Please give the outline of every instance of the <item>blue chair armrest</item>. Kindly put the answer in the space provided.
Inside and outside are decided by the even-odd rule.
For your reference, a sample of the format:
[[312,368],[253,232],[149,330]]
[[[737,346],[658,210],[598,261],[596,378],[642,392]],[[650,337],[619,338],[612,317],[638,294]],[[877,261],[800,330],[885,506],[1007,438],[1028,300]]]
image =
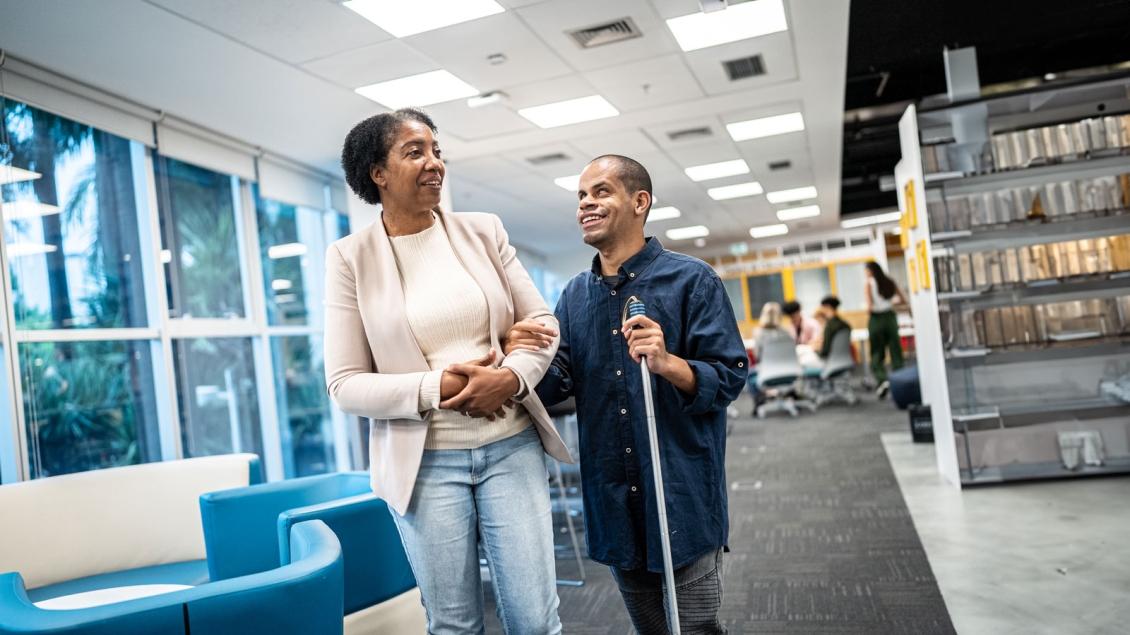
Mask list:
[[361,472],[322,475],[213,492],[200,497],[200,505],[210,579],[214,582],[269,570],[279,566],[278,543],[275,538],[278,515],[285,510],[371,492],[368,474]]
[[160,635],[183,634],[192,631],[214,635],[261,632],[283,635],[303,635],[309,633],[342,634],[343,563],[340,544],[333,532],[321,522],[311,522],[294,527],[291,541],[295,551],[290,565],[261,573],[150,597],[76,610],[43,610],[30,603],[21,576],[17,573],[0,574],[0,634],[95,635]]
[[311,520],[321,520],[335,533],[341,543],[345,566],[345,614],[350,614],[380,603],[415,587],[416,583],[397,528],[386,503],[371,493],[290,510],[280,513],[277,522],[280,560],[284,565],[289,561],[291,546],[287,538],[291,533],[291,526]]

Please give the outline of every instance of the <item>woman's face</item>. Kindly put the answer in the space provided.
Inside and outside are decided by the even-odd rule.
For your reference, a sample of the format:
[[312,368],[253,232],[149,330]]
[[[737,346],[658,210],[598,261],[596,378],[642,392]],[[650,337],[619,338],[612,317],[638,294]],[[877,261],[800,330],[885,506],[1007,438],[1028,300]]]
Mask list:
[[439,204],[441,187],[445,174],[445,168],[438,143],[429,127],[421,122],[409,120],[401,124],[397,137],[390,149],[385,166],[375,165],[371,167],[371,177],[381,190],[381,199],[386,209],[392,207],[411,212],[421,212],[431,210]]

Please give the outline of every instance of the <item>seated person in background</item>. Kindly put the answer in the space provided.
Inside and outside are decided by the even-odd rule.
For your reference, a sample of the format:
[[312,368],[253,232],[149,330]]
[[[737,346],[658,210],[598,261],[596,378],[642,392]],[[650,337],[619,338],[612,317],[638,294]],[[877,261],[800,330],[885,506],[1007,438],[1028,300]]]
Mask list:
[[798,345],[797,350],[799,361],[806,370],[822,370],[830,353],[834,336],[841,331],[846,330],[850,332],[851,328],[838,314],[839,300],[836,296],[827,296],[822,300],[821,305],[817,312],[817,317],[823,325],[819,340],[812,340],[809,345]]
[[[768,302],[763,307],[760,315],[759,324],[754,330],[753,334],[755,359],[759,362],[762,358],[765,344],[780,339],[793,339],[792,335],[785,329],[782,323],[782,308],[777,302]],[[765,402],[766,394],[757,388],[757,374],[755,366],[749,374],[747,379],[750,390],[754,397],[755,408]]]
[[826,361],[830,354],[833,340],[836,334],[842,331],[851,331],[851,326],[838,315],[838,308],[842,302],[835,296],[828,296],[823,299],[819,310],[825,319],[825,325],[823,330],[822,341],[818,354],[822,361]]
[[786,329],[799,345],[808,345],[817,340],[821,330],[820,324],[813,318],[802,316],[801,307],[797,301],[791,301],[784,304],[783,311],[789,319],[785,324]]

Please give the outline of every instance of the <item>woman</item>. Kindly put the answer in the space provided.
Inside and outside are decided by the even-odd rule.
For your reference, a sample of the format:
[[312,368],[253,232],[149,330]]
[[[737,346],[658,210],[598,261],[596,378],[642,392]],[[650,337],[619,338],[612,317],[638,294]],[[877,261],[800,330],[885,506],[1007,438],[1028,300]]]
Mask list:
[[[775,302],[768,302],[763,305],[760,315],[759,323],[753,332],[755,358],[759,364],[762,358],[765,344],[769,342],[781,339],[794,339],[782,323],[782,306]],[[755,366],[748,375],[747,382],[750,389],[754,396],[754,414],[757,407],[765,402],[767,396],[757,388],[757,370]]]
[[876,393],[879,398],[885,397],[890,388],[884,361],[888,351],[890,355],[892,371],[903,367],[903,359],[897,319],[893,309],[893,300],[897,297],[899,302],[906,304],[907,300],[902,291],[894,281],[887,276],[879,264],[872,261],[865,264],[865,306],[870,315],[868,324],[871,366],[874,377],[879,384]]
[[517,258],[497,217],[480,213],[444,214],[438,207],[445,170],[431,117],[418,109],[403,109],[362,120],[346,137],[341,160],[348,185],[365,203],[383,205],[381,220],[328,247],[325,360],[329,395],[343,411],[373,419],[369,434],[372,490],[389,504],[418,582],[431,634],[484,632],[478,548],[482,539],[496,594],[498,615],[507,633],[559,633],[549,495],[543,453],[571,463],[571,458],[533,390],[554,357],[558,342],[538,351],[517,351],[498,363],[499,340],[516,321],[532,317],[556,330],[557,322]]

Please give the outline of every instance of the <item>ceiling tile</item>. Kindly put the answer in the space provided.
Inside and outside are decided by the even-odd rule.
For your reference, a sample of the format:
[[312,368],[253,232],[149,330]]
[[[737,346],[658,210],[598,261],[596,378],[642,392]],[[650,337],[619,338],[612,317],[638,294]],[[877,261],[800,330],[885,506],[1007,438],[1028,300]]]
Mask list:
[[428,106],[424,109],[431,115],[441,132],[446,131],[466,140],[478,140],[498,135],[533,130],[537,127],[508,108],[491,105],[471,109],[464,98],[449,102]]
[[[772,34],[685,53],[687,64],[707,94],[718,94],[766,87],[797,79],[797,72],[790,31]],[[724,70],[723,62],[749,57],[761,54],[766,74],[733,81],[729,80]]]
[[590,159],[606,154],[618,154],[634,158],[638,155],[654,153],[658,151],[654,143],[640,130],[624,130],[626,131],[574,140],[570,143],[581,151],[585,157]]
[[553,79],[522,84],[508,87],[506,91],[510,97],[510,104],[515,110],[599,94],[593,85],[578,73]]
[[[550,48],[513,12],[506,12],[406,38],[404,42],[458,77],[484,92],[500,89],[505,87],[543,80],[571,73],[572,69]],[[506,62],[493,66],[488,60],[488,56],[500,53],[506,56]]]
[[[664,23],[658,19],[652,7],[644,0],[619,0],[615,2],[604,0],[571,0],[543,3],[518,9],[517,12],[546,43],[560,54],[572,67],[583,71],[621,64],[625,62],[650,58],[660,55],[679,52],[678,46]],[[630,16],[643,35],[639,37],[583,50],[566,32],[605,23]]]
[[445,161],[448,176],[480,183],[489,183],[493,181],[511,181],[530,177],[529,170],[508,157],[496,156],[484,156],[461,160],[457,159]]
[[416,51],[400,40],[394,40],[349,51],[302,64],[303,68],[343,87],[353,89],[371,84],[436,70],[440,68],[436,63]]
[[[730,141],[730,137],[718,117],[712,113],[704,113],[695,117],[646,126],[642,129],[655,143],[664,148],[673,148],[714,143],[721,141]],[[708,128],[710,136],[688,136],[675,139],[670,138],[670,133]]]
[[151,2],[190,20],[286,62],[295,64],[391,39],[390,35],[353,12],[334,2],[312,2],[308,0],[242,0],[238,3],[227,0],[151,0]]
[[622,111],[636,110],[692,100],[703,96],[703,92],[695,78],[685,65],[682,54],[673,54],[587,72],[583,75],[614,105]]

